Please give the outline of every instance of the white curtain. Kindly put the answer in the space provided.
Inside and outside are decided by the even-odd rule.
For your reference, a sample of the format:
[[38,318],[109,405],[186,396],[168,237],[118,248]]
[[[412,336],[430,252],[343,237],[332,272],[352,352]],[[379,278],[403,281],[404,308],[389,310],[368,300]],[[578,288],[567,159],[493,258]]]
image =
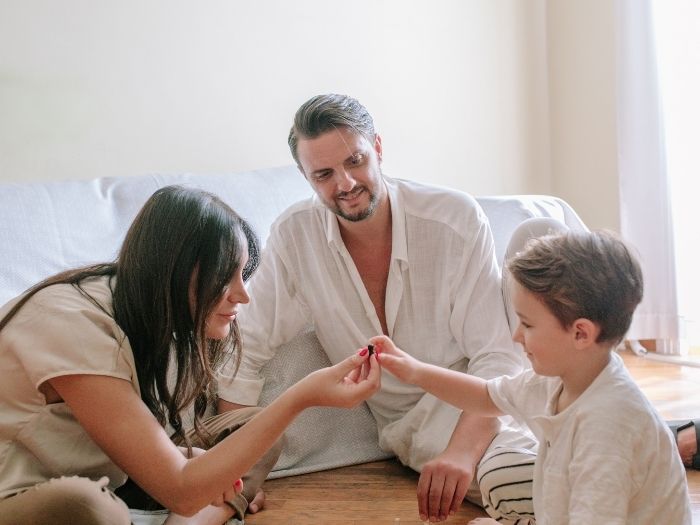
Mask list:
[[664,132],[666,148],[666,163],[670,186],[674,223],[676,267],[679,313],[682,320],[681,331],[682,350],[686,346],[696,355],[700,349],[700,237],[696,228],[700,222],[698,199],[700,195],[700,160],[698,128],[700,121],[700,6],[698,0],[653,0],[652,7],[659,77],[661,106],[664,117]]
[[657,339],[657,352],[678,354],[680,350],[680,322],[676,289],[673,224],[666,164],[662,120],[657,77],[656,59],[651,6],[649,0],[618,0],[616,5],[618,32],[617,52],[618,64],[617,92],[618,122],[618,162],[620,186],[621,233],[638,251],[645,279],[645,290],[643,302],[637,309],[628,337],[630,339]]

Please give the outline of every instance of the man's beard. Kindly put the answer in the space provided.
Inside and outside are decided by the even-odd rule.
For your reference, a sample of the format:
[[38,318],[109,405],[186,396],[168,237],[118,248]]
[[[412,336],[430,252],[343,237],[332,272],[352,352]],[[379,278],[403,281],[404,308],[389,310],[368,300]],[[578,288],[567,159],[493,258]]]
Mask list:
[[[359,187],[355,188],[350,192],[343,192],[336,195],[336,201],[329,208],[331,211],[340,217],[351,222],[356,222],[364,220],[373,214],[376,209],[378,202],[378,197],[376,193],[371,193],[364,185]],[[338,198],[349,194],[362,193],[365,190],[369,196],[369,201],[368,205],[365,209],[353,214],[348,213],[342,210],[342,208],[336,204]]]

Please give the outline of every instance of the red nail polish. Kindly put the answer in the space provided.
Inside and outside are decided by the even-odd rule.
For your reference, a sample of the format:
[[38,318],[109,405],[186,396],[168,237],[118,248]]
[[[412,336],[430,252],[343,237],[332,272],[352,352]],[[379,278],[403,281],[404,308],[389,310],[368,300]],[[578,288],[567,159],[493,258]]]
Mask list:
[[367,348],[363,348],[359,353],[360,356],[365,356],[367,354],[368,350]]

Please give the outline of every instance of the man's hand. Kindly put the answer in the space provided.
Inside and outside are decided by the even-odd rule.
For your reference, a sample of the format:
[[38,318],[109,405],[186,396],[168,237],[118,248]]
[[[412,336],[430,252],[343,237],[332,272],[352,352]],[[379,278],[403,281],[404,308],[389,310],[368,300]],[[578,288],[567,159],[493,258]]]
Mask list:
[[500,424],[497,418],[485,418],[465,413],[462,413],[448,444],[443,452],[424,465],[418,482],[417,493],[419,515],[423,521],[444,521],[451,514],[457,511],[467,493],[475,475],[476,468],[486,450],[500,428]]
[[421,521],[444,521],[450,515],[457,511],[466,495],[473,478],[476,465],[460,450],[452,450],[448,447],[444,452],[425,464],[421,472],[417,488],[418,509]]

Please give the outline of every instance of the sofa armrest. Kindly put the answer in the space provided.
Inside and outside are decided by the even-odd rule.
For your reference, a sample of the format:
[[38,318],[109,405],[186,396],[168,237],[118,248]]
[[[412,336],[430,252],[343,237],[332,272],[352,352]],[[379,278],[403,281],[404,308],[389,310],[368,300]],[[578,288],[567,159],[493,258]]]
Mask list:
[[560,198],[547,195],[506,195],[502,196],[490,196],[478,197],[477,200],[487,216],[489,220],[495,244],[495,248],[498,264],[502,265],[505,252],[513,232],[520,223],[527,219],[535,217],[552,217],[564,223],[571,229],[575,230],[586,229],[585,225],[570,205]]

